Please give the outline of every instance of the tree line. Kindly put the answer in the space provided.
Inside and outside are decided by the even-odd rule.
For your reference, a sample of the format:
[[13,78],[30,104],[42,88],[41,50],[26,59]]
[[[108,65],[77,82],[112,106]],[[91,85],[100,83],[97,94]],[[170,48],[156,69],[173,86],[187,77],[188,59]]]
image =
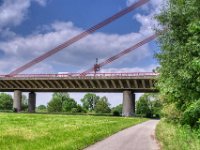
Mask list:
[[[56,92],[58,93],[53,93],[51,100],[48,102],[47,106],[43,105],[38,106],[37,109],[40,112],[51,112],[49,113],[56,112],[62,112],[81,113],[91,112],[100,113],[111,113],[111,109],[110,104],[108,101],[107,97],[104,96],[102,97],[97,96],[96,94],[90,93],[85,94],[83,98],[81,99],[82,105],[78,104],[73,98],[72,99],[68,93],[62,93]],[[13,107],[13,99],[11,95],[4,93],[0,93],[0,110],[3,111],[11,111]],[[22,95],[22,111],[27,111],[28,109],[28,100],[26,96],[24,95]]]
[[104,96],[102,97],[97,96],[96,94],[90,93],[85,94],[83,98],[81,99],[82,105],[78,104],[77,103],[73,98],[72,99],[68,93],[54,93],[51,100],[50,101],[47,106],[47,111],[50,112],[68,112],[77,113],[86,112],[105,113],[110,113],[111,111],[110,104],[108,101],[107,97]]
[[[120,104],[112,108],[109,102],[107,97],[103,96],[104,97],[97,96],[96,94],[92,93],[86,93],[82,99],[80,100],[82,104],[78,104],[73,98],[72,99],[68,93],[53,93],[51,100],[48,102],[47,106],[43,105],[38,106],[36,109],[37,112],[59,113],[87,113],[106,114],[111,114],[115,116],[121,116],[122,114],[122,104]],[[159,100],[158,94],[144,94],[136,103],[136,115],[141,117],[158,118],[160,117],[160,113],[161,111],[162,105]],[[0,109],[1,111],[10,110],[11,112],[13,105],[13,100],[11,95],[5,93],[1,93],[0,96]],[[22,94],[22,111],[27,111],[28,107],[28,100],[26,96]]]

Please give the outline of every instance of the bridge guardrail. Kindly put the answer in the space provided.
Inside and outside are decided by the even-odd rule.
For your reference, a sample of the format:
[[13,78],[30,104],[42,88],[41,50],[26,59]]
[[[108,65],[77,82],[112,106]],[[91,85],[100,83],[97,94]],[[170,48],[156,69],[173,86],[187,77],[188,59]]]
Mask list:
[[150,76],[157,76],[158,74],[159,73],[149,72],[135,72],[131,73],[95,73],[97,74],[93,73],[90,73],[85,76],[80,75],[80,73],[69,73],[63,74],[65,73],[61,74],[20,74],[13,76],[4,75],[0,75],[0,78],[52,78],[56,77],[55,78],[63,77],[67,78],[65,77],[74,78],[72,77],[76,78],[93,77],[99,77],[97,78],[104,77],[133,77]]

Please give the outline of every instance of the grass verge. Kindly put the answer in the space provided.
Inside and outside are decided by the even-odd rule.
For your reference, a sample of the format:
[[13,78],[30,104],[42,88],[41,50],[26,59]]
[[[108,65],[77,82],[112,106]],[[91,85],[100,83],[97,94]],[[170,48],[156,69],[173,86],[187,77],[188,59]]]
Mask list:
[[192,129],[188,126],[182,126],[178,124],[174,124],[161,120],[157,126],[156,129],[156,136],[162,148],[162,150],[200,150],[200,129],[198,130]]
[[34,150],[75,150],[82,149],[118,131],[136,124],[146,121],[148,119],[140,118],[131,118],[113,117],[91,116],[54,115],[42,114],[18,114],[4,113],[0,113],[0,150],[25,150],[29,149]]

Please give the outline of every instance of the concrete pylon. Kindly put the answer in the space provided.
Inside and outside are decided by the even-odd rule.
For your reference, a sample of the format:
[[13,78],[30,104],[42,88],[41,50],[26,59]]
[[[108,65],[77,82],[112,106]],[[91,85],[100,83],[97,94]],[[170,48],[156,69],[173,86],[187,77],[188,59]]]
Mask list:
[[135,94],[131,91],[124,91],[123,94],[123,105],[122,116],[126,117],[130,117],[135,115]]
[[22,92],[19,90],[15,90],[14,93],[13,106],[13,111],[16,112],[20,112],[21,110],[21,106],[22,96]]
[[35,113],[36,103],[36,96],[35,92],[31,92],[29,93],[28,106],[28,112],[31,113]]

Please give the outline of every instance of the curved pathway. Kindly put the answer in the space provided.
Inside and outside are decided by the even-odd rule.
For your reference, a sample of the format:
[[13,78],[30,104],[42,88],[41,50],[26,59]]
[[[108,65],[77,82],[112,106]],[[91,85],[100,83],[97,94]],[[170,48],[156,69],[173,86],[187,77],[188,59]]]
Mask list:
[[159,150],[159,147],[155,139],[155,128],[159,120],[151,120],[146,122],[145,122],[131,127],[117,133],[107,138],[102,141],[98,142],[95,144],[85,149],[86,150]]

